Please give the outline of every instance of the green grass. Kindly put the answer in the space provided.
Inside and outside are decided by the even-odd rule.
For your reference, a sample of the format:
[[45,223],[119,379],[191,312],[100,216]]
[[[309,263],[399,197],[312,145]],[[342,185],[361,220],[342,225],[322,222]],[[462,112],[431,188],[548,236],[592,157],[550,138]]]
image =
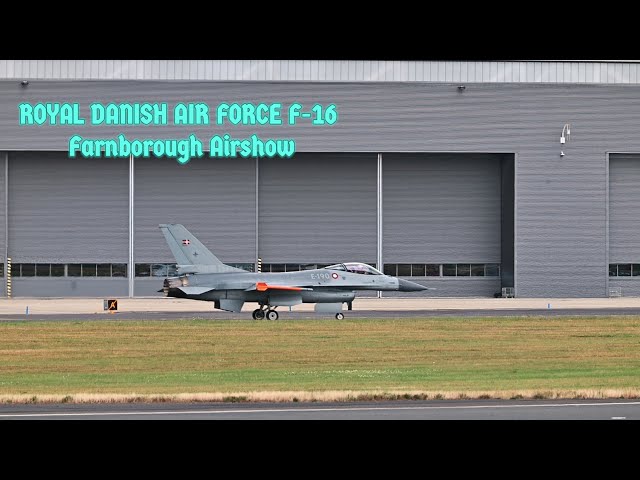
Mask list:
[[451,392],[525,390],[550,390],[640,388],[640,317],[611,316],[590,318],[570,317],[533,318],[529,317],[468,318],[308,320],[292,321],[98,321],[84,322],[0,323],[0,394],[157,393],[351,390],[356,391],[405,390]]

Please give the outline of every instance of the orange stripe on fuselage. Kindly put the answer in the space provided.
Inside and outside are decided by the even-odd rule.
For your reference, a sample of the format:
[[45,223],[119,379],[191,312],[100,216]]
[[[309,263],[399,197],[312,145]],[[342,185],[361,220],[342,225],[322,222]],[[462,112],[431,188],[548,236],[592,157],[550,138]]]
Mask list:
[[265,291],[271,289],[279,290],[300,291],[303,289],[298,287],[278,286],[268,285],[267,283],[263,282],[258,282],[256,286],[256,290],[259,291]]

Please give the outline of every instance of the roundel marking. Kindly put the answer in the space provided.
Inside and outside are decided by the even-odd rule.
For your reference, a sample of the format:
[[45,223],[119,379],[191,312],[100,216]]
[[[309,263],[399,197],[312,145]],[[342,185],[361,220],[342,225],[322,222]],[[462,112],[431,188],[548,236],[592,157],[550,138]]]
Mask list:
[[334,279],[338,279],[339,275],[336,273],[332,273],[332,278]]

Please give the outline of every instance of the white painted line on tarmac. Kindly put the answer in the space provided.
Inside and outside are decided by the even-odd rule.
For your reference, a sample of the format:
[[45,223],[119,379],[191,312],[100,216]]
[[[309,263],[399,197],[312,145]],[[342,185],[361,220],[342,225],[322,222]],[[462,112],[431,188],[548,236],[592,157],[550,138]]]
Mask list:
[[553,404],[539,404],[529,405],[525,404],[509,405],[428,406],[369,407],[334,407],[300,408],[243,409],[225,410],[186,410],[164,411],[135,411],[113,412],[71,412],[59,413],[55,412],[43,413],[32,413],[0,414],[0,418],[58,416],[62,417],[85,416],[124,416],[147,415],[176,415],[228,414],[249,413],[289,413],[312,412],[351,411],[379,411],[410,410],[485,409],[518,408],[578,407],[595,406],[640,405],[640,402],[608,402],[606,403],[575,403]]
[[625,417],[611,417],[612,420],[624,420],[627,418]]

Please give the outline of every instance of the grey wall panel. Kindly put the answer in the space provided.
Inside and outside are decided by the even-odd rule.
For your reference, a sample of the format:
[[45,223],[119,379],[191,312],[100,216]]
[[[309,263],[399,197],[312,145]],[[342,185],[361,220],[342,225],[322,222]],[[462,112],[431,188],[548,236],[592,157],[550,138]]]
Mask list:
[[635,278],[615,279],[611,278],[609,280],[609,287],[621,287],[621,292],[623,297],[640,297],[640,278],[637,277]]
[[135,214],[134,254],[136,263],[176,263],[158,227],[162,223],[181,223],[224,262],[255,262],[255,159],[193,159],[186,166],[169,159],[135,159]]
[[606,261],[606,153],[583,146],[581,141],[573,139],[564,149],[566,156],[561,158],[555,148],[551,151],[522,150],[518,155],[516,181],[517,206],[516,219],[516,288],[519,296],[543,297],[548,296],[586,297],[595,296],[606,296],[606,282],[608,273]]
[[383,298],[436,298],[459,297],[493,297],[494,293],[501,292],[501,282],[499,277],[491,278],[445,278],[423,277],[402,277],[408,280],[413,281],[428,287],[436,288],[436,290],[430,290],[422,292],[383,292]]
[[609,169],[609,263],[640,263],[640,241],[639,237],[640,227],[640,154],[633,155],[627,154],[611,154]]
[[[31,278],[29,279],[19,278],[13,280],[13,297],[96,297],[105,299],[114,297],[119,298],[126,297],[128,292],[128,283],[126,279],[121,279],[107,278],[103,279],[81,278]],[[100,312],[104,309],[101,301],[96,301],[96,312]]]
[[494,155],[472,154],[383,154],[383,263],[499,263],[501,258],[501,157]]
[[157,292],[162,289],[164,278],[156,277],[158,278],[136,278],[135,280],[134,289],[136,297],[164,297],[163,292]]
[[70,159],[62,152],[11,152],[9,174],[9,253],[14,263],[35,263],[98,262],[111,263],[126,262],[128,257],[128,161],[120,159]]
[[260,161],[259,187],[259,254],[265,263],[278,263],[359,261],[375,263],[377,250],[376,183],[377,155],[367,154],[299,154],[289,160],[277,159],[265,159]]
[[515,243],[514,231],[515,211],[515,159],[513,155],[503,155],[501,161],[501,271],[502,287],[514,287],[514,265],[515,255],[514,251]]

